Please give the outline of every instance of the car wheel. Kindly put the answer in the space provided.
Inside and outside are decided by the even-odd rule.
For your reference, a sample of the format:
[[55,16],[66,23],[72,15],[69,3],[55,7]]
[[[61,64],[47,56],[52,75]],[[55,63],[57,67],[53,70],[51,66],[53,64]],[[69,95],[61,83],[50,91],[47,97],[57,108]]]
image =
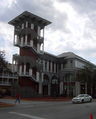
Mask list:
[[90,99],[90,102],[92,102],[92,99]]
[[82,103],[84,103],[84,99],[82,99]]

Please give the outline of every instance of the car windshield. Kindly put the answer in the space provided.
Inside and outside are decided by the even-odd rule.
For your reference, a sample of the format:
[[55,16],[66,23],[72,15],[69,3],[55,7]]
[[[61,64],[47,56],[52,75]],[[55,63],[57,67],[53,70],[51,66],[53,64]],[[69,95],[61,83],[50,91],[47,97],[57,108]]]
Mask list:
[[76,97],[84,97],[84,94],[81,94]]

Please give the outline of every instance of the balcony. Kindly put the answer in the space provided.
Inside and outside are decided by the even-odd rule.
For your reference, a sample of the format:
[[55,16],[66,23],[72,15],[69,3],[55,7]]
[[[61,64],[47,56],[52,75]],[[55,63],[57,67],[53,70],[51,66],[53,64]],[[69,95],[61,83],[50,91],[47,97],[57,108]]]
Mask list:
[[19,73],[19,77],[27,77],[32,78],[30,79],[36,82],[38,82],[38,80],[36,80],[36,76],[32,74],[29,73],[31,72],[25,72],[27,73],[21,72],[23,73]]
[[37,35],[37,40],[39,43],[43,43],[44,41],[44,37],[38,36]]
[[10,82],[4,81],[0,81],[0,86],[12,86],[12,83]]
[[4,74],[0,73],[0,78],[13,79],[18,79],[18,76],[14,74]]
[[34,66],[36,63],[36,62],[32,57],[28,56],[21,56],[17,54],[15,54],[14,56],[13,54],[13,59],[17,61],[19,62],[17,63],[23,63],[21,62],[26,63],[28,62],[32,65],[30,66]]
[[32,40],[29,41],[31,42],[21,42],[20,39],[16,38],[14,42],[14,46],[21,47],[31,47],[32,48],[33,47],[32,42]]
[[24,72],[26,73],[23,72],[18,74],[20,75],[18,76],[24,77],[22,76],[27,77],[32,77],[32,75],[28,72]]

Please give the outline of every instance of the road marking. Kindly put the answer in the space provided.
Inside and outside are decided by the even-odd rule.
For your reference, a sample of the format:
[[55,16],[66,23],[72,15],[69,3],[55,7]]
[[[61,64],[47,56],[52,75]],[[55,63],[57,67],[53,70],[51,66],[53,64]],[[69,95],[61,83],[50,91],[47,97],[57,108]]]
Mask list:
[[45,118],[34,116],[28,114],[24,114],[16,112],[8,112],[11,114],[15,114],[20,116],[27,117],[31,119],[45,119]]

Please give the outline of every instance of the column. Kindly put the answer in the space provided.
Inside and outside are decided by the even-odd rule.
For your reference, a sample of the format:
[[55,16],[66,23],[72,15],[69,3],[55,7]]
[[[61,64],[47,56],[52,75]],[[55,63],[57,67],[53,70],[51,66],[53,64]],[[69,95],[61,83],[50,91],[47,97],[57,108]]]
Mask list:
[[40,44],[38,42],[37,47],[37,52],[40,52]]
[[23,41],[24,43],[23,38],[23,37],[21,37],[21,46],[23,46]]
[[14,44],[16,44],[17,39],[17,35],[14,35]]
[[87,95],[87,82],[85,82],[85,92]]
[[39,72],[36,72],[36,80],[39,81]]
[[56,63],[54,63],[54,73],[56,73]]
[[27,34],[25,37],[25,45],[27,45]]
[[47,70],[49,73],[49,61],[47,61]]
[[61,81],[60,84],[60,95],[63,94],[63,81]]
[[22,29],[24,29],[24,22],[22,25]]
[[63,70],[63,64],[61,64],[61,70]]
[[15,27],[14,30],[14,38],[13,43],[15,46]]
[[30,43],[31,47],[33,47],[33,40],[31,40]]
[[29,75],[32,76],[32,69],[30,67],[29,71]]
[[38,34],[40,37],[40,26],[38,26]]
[[45,60],[43,60],[43,71],[45,71]]
[[19,36],[17,36],[16,44],[19,44],[20,43]]
[[24,64],[24,75],[26,75],[26,64]]
[[26,21],[26,28],[28,28],[28,21]]
[[41,74],[41,78],[40,79],[42,80],[39,80],[39,93],[41,96],[42,92],[42,86],[43,78],[44,74],[42,72]]
[[50,72],[52,72],[52,62],[50,62],[50,70],[51,68]]
[[20,65],[19,68],[19,73],[21,76],[22,72],[22,65]]
[[15,64],[15,69],[14,67],[16,73],[17,71],[17,63],[16,60],[14,66]]
[[34,29],[34,24],[31,23],[31,29]]
[[50,96],[51,89],[49,88],[51,88],[49,83],[48,85],[48,96]]

